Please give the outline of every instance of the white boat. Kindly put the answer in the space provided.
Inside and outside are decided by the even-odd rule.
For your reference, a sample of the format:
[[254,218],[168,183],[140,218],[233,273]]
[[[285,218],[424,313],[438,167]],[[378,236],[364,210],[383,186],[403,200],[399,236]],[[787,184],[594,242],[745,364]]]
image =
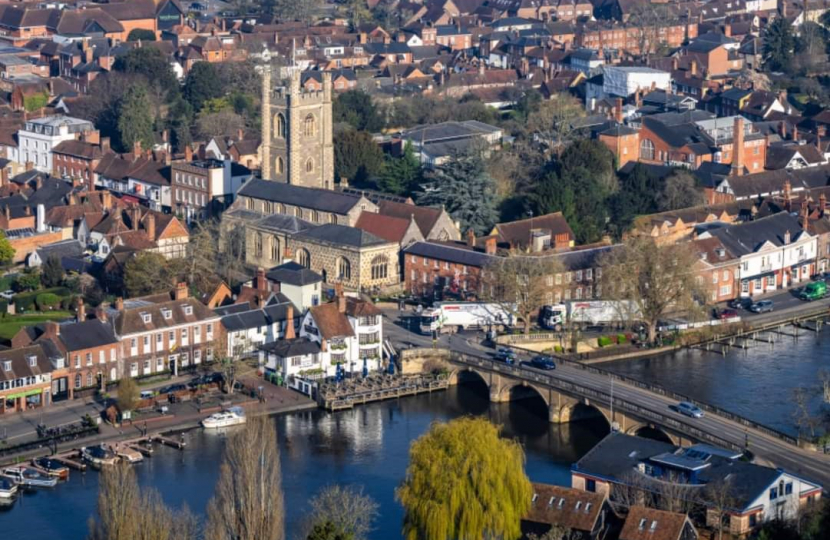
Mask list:
[[232,407],[227,410],[213,414],[201,421],[204,428],[220,428],[243,424],[247,421],[243,410],[239,407]]
[[53,487],[58,483],[58,478],[49,476],[41,473],[31,467],[19,466],[12,466],[3,469],[3,475],[20,485],[28,487]]
[[81,448],[81,454],[84,460],[98,466],[107,465],[114,465],[120,459],[111,450],[102,445]]
[[12,499],[15,495],[18,489],[18,485],[12,480],[8,478],[4,477],[0,477],[0,500],[7,500]]
[[129,463],[138,463],[144,461],[144,456],[140,452],[125,445],[117,445],[114,449],[117,456],[122,459]]

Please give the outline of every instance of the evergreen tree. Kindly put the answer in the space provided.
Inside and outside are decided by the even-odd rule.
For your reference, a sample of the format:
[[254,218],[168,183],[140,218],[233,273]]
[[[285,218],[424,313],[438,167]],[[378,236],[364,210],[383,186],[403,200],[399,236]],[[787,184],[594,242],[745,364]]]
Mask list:
[[403,483],[396,492],[396,496],[405,509],[403,536],[408,540],[446,540],[496,538],[515,539],[521,536],[520,523],[531,503],[532,487],[524,471],[525,458],[520,442],[500,438],[498,428],[485,419],[468,417],[454,420],[448,423],[434,423],[428,432],[413,443],[410,449],[410,463]]
[[133,73],[143,75],[149,83],[161,85],[165,90],[177,92],[179,85],[166,56],[159,49],[150,47],[142,47],[133,49],[117,58],[112,69],[116,71],[127,73]]
[[650,174],[647,168],[641,164],[637,164],[628,175],[622,178],[619,191],[609,198],[610,228],[616,237],[620,238],[631,224],[636,216],[658,212],[655,194],[659,193],[663,188],[663,183],[656,175]]
[[57,256],[53,255],[48,257],[43,266],[41,277],[41,281],[44,287],[48,288],[57,287],[62,283],[64,276],[64,271],[60,261]]
[[422,172],[420,164],[411,144],[406,144],[403,155],[397,158],[390,155],[386,155],[384,168],[382,173],[377,180],[377,186],[379,190],[397,195],[403,195],[411,193],[419,188],[422,177]]
[[191,69],[186,77],[183,90],[185,99],[189,102],[194,111],[200,112],[203,106],[206,101],[217,98],[222,97],[223,93],[223,89],[215,66],[209,62],[197,62]]
[[384,121],[377,107],[369,94],[361,90],[350,90],[339,95],[335,100],[333,104],[333,116],[335,122],[344,122],[349,124],[357,130],[373,132],[379,131],[384,125]]
[[498,219],[495,181],[487,172],[483,158],[480,152],[474,150],[465,154],[454,155],[444,164],[426,173],[422,192],[417,197],[419,204],[431,206],[443,206],[454,220],[460,222],[463,231],[473,229],[478,236],[488,234]]
[[771,71],[784,71],[788,69],[793,58],[793,53],[795,45],[795,39],[789,24],[784,18],[780,17],[774,20],[766,29],[764,36],[764,64],[767,69]]
[[346,178],[355,184],[363,184],[382,170],[384,163],[383,153],[380,148],[373,140],[371,135],[364,131],[357,131],[350,129],[345,129],[337,134],[334,140],[335,178]]
[[6,236],[4,231],[0,230],[0,268],[6,267],[12,263],[14,258],[15,250]]
[[153,119],[151,115],[151,105],[145,87],[141,85],[133,85],[125,93],[118,105],[118,112],[117,127],[121,151],[131,151],[135,142],[140,141],[144,149],[152,148],[154,142],[153,131]]

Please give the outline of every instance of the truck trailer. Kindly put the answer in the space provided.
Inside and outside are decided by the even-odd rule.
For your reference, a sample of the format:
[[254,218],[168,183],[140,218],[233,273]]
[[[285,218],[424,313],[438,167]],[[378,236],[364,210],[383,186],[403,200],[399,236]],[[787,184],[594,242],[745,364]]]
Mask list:
[[499,330],[517,325],[516,320],[510,311],[500,304],[477,302],[437,302],[432,308],[426,309],[421,313],[419,329],[422,334],[431,336],[433,332],[446,333],[452,333],[462,330],[470,329]]
[[634,302],[628,301],[572,301],[554,305],[547,305],[542,307],[539,314],[539,324],[544,328],[559,331],[566,327],[571,328],[581,328],[595,326],[615,326],[622,327],[640,319],[639,310]]

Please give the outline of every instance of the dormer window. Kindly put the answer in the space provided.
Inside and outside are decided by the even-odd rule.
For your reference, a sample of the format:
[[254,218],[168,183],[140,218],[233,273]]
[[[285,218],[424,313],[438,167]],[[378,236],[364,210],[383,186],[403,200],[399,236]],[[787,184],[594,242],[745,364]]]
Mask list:
[[592,503],[588,502],[590,503],[586,503],[585,510],[586,513],[590,512],[592,505]]
[[152,319],[151,314],[146,313],[142,313],[141,315],[144,323],[147,324],[151,323]]
[[170,319],[172,316],[172,311],[169,309],[163,309],[162,312],[164,319]]
[[538,494],[536,493],[534,493],[532,497],[532,501],[530,502],[534,503],[536,502],[538,498]]
[[189,315],[188,316],[193,314],[193,310],[192,306],[188,305],[187,305],[183,307],[185,315]]
[[9,361],[4,361],[3,364],[3,370],[6,371],[11,371],[11,362]]
[[639,524],[639,530],[644,530],[647,523],[647,519],[643,518],[641,518]]
[[650,531],[653,532],[656,530],[657,526],[657,521],[655,520],[651,522]]
[[37,364],[37,356],[35,355],[28,355],[27,357],[28,365],[31,367],[35,367]]

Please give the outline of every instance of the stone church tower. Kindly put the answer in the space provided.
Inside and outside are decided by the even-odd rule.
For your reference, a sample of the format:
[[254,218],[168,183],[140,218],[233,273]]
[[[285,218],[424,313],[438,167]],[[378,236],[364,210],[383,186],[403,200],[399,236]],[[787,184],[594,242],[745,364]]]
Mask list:
[[273,88],[270,66],[266,66],[262,74],[262,153],[261,160],[262,178],[306,187],[334,189],[334,155],[332,137],[332,86],[330,73],[323,73],[323,91],[302,91],[299,71],[292,71],[288,87]]

